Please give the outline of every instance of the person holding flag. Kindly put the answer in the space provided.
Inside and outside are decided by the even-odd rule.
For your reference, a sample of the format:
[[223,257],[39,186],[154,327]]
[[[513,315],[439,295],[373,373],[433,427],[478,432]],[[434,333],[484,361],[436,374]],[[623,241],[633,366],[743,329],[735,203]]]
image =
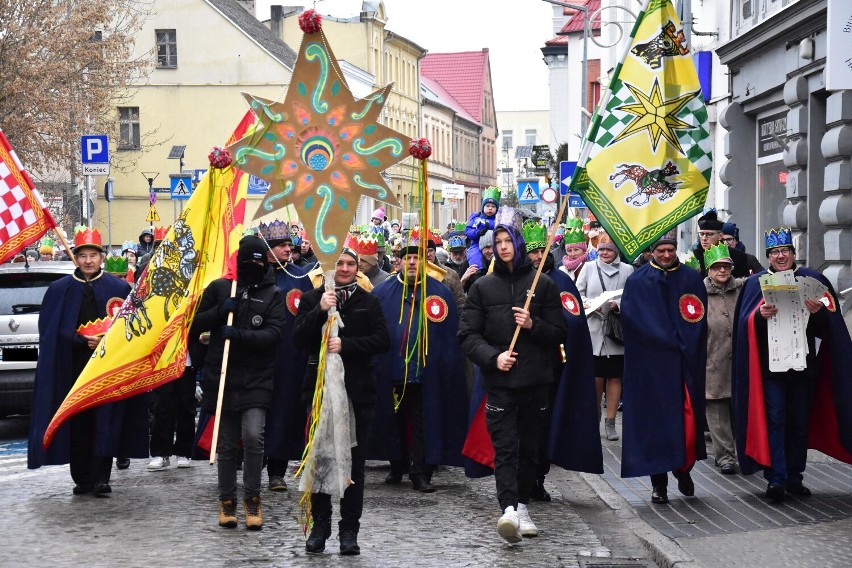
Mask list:
[[130,285],[100,269],[105,257],[98,231],[79,226],[75,236],[74,260],[77,266],[73,274],[59,279],[50,285],[43,299],[39,321],[40,350],[35,380],[28,449],[28,468],[70,463],[71,476],[75,484],[73,495],[92,493],[99,495],[111,494],[110,477],[113,457],[146,458],[148,452],[147,397],[139,397],[83,410],[75,415],[55,432],[53,443],[46,449],[42,443],[46,428],[77,379],[92,358],[112,320],[112,310],[120,306],[130,291]]

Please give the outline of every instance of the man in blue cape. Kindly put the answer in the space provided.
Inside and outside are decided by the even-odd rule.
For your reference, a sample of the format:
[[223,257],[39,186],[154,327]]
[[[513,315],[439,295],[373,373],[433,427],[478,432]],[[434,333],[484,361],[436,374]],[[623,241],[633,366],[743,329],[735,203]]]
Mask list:
[[292,339],[293,326],[302,294],[312,289],[312,285],[305,269],[289,261],[293,240],[289,224],[277,219],[268,224],[260,222],[259,233],[269,247],[267,253],[268,259],[275,276],[275,283],[285,297],[286,306],[282,339],[276,350],[275,371],[273,389],[272,411],[267,414],[264,450],[267,460],[267,471],[269,479],[269,488],[274,491],[286,491],[287,487],[284,479],[288,461],[301,459],[304,446],[306,417],[305,408],[301,401],[301,394],[308,354],[294,346]]
[[462,466],[461,452],[467,421],[467,403],[465,373],[462,353],[456,338],[458,327],[458,310],[455,299],[449,288],[428,273],[440,274],[439,267],[427,268],[425,278],[421,276],[425,260],[418,257],[419,245],[416,238],[410,238],[401,251],[404,271],[377,286],[372,293],[379,299],[391,334],[392,346],[391,351],[374,357],[374,370],[377,382],[377,403],[372,442],[374,458],[391,460],[392,469],[386,483],[399,483],[404,472],[408,471],[414,490],[432,493],[431,477],[434,465]]
[[651,476],[652,503],[667,503],[668,470],[678,479],[678,489],[686,496],[694,496],[694,484],[689,473],[695,461],[707,458],[704,440],[704,413],[707,336],[706,310],[707,300],[706,288],[699,272],[678,262],[674,233],[668,233],[652,246],[652,260],[628,277],[621,300],[622,323],[625,348],[625,366],[623,382],[624,417],[623,424],[622,477]]
[[45,430],[99,344],[103,333],[91,325],[112,315],[109,310],[118,308],[130,291],[129,284],[101,270],[104,255],[99,232],[86,229],[77,231],[73,253],[77,266],[74,273],[51,283],[45,295],[40,309],[39,326],[39,359],[36,371],[28,448],[28,469],[70,463],[70,472],[75,485],[72,493],[79,495],[90,493],[101,496],[111,493],[110,476],[113,457],[148,458],[148,430],[147,397],[137,397],[84,410],[74,415],[58,429],[50,445],[46,449],[42,444]]
[[[784,500],[787,494],[808,498],[812,492],[802,484],[808,448],[816,449],[846,463],[852,463],[852,342],[839,310],[836,293],[827,279],[820,273],[795,263],[795,251],[790,228],[779,228],[765,232],[765,246],[770,268],[746,280],[736,307],[734,326],[734,360],[732,376],[732,392],[738,457],[743,474],[751,474],[762,469],[768,484],[766,496],[775,503]],[[810,314],[805,332],[808,346],[805,369],[769,372],[767,320],[778,314],[778,307],[765,303],[759,279],[760,275],[792,270],[797,278],[809,276],[821,282],[828,290],[820,300],[805,299],[804,306]]]

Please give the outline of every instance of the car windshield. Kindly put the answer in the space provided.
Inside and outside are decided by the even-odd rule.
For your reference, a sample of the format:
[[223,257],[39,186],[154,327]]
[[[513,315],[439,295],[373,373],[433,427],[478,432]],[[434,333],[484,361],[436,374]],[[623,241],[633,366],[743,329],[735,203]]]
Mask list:
[[0,315],[13,315],[27,313],[35,313],[39,312],[43,298],[49,285],[54,281],[66,275],[62,273],[10,273],[0,274]]

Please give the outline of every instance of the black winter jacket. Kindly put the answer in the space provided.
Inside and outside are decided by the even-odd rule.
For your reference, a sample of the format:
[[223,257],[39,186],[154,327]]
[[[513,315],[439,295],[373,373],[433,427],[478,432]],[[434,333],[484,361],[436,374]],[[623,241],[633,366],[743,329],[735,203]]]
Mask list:
[[473,363],[479,365],[487,391],[521,388],[541,384],[548,384],[554,382],[553,367],[555,355],[567,332],[558,290],[553,281],[543,273],[539,279],[529,308],[533,322],[531,330],[521,329],[514,350],[518,354],[516,364],[507,372],[498,371],[496,364],[498,355],[509,348],[516,326],[512,307],[523,307],[535,275],[532,265],[527,262],[515,268],[512,272],[498,259],[495,263],[493,272],[478,279],[470,289],[462,314],[458,335],[463,349]]
[[[355,291],[345,302],[339,313],[344,326],[340,329],[341,355],[345,371],[345,384],[348,397],[356,404],[374,404],[376,397],[375,380],[372,369],[372,356],[389,351],[391,347],[390,335],[379,300],[358,286]],[[303,387],[302,400],[308,402],[312,401],[317,375],[318,357],[321,343],[322,327],[328,319],[328,312],[322,310],[319,304],[324,288],[320,287],[304,294],[301,299],[293,330],[293,340],[295,345],[306,350],[309,356]]]
[[[246,287],[239,282],[236,295],[237,305],[232,325],[239,330],[239,336],[231,340],[223,403],[223,410],[238,411],[258,407],[271,409],[275,350],[281,339],[284,327],[286,306],[283,294],[275,285],[273,272],[268,270],[266,276],[260,284]],[[210,331],[210,339],[202,376],[202,408],[211,414],[215,412],[225,340],[222,336],[222,328],[227,324],[227,316],[220,314],[219,308],[231,294],[232,280],[221,278],[210,283],[204,292],[190,332],[194,336],[206,331]]]

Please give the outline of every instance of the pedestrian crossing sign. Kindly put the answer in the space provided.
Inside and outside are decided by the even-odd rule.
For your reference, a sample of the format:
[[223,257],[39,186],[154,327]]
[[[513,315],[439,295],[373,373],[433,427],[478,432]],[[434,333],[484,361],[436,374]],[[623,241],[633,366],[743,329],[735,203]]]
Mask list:
[[518,203],[538,203],[540,200],[539,179],[533,179],[530,180],[518,179]]
[[147,222],[160,222],[160,217],[154,205],[151,204],[148,215],[146,219]]
[[171,199],[178,200],[187,200],[191,196],[192,190],[192,178],[190,174],[185,175],[170,175],[170,193]]

